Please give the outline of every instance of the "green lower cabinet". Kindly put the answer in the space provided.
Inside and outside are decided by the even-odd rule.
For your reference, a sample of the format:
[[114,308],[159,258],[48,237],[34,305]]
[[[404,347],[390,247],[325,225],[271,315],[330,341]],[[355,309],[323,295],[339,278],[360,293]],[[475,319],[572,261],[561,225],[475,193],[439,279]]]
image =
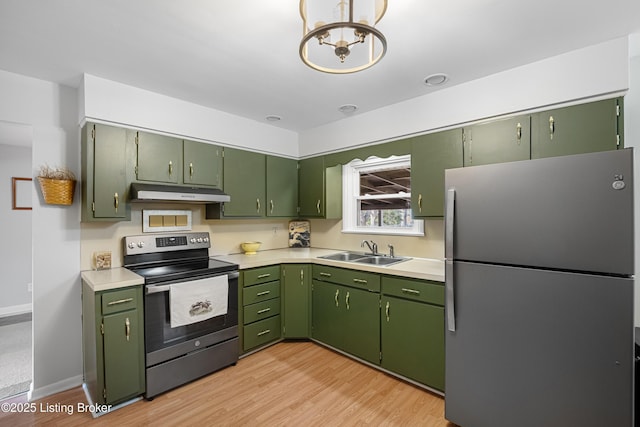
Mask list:
[[312,294],[312,337],[319,341],[372,363],[379,364],[380,348],[380,328],[379,315],[380,295],[377,293],[335,284],[314,280]]
[[83,333],[84,379],[87,391],[94,403],[101,404],[117,404],[145,393],[144,336],[142,286],[117,289],[101,292],[95,292],[83,281]]
[[240,271],[239,290],[239,302],[242,306],[239,319],[240,323],[240,329],[241,353],[250,351],[281,338],[281,273],[280,264],[244,270]]
[[284,264],[282,267],[282,279],[283,287],[282,291],[283,315],[283,334],[284,338],[310,338],[311,312],[310,308],[311,290],[311,266],[304,264]]
[[406,377],[439,390],[444,391],[444,308],[428,304],[383,295],[382,300],[381,333],[382,367]]

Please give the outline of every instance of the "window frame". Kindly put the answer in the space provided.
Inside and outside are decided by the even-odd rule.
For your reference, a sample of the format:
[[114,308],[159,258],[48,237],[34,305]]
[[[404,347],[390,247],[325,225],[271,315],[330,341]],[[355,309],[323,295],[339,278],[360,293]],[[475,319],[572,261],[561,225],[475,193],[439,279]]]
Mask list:
[[[368,171],[399,168],[404,167],[411,167],[411,155],[404,155],[402,156],[393,156],[383,159],[376,157],[371,157],[365,160],[356,159],[343,166],[342,176],[343,180],[343,204],[342,233],[365,234],[395,235],[404,236],[424,236],[424,220],[413,218],[413,228],[383,227],[363,227],[358,225],[358,217],[359,213],[358,204],[358,200],[363,197],[360,194],[360,173]],[[411,193],[407,193],[406,196],[411,201]]]

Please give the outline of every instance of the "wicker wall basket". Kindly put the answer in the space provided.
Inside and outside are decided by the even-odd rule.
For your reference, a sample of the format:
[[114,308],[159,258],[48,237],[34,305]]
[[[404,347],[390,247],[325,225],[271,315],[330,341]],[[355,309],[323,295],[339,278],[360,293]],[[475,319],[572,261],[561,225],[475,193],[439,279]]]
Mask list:
[[38,178],[45,202],[48,204],[67,205],[71,205],[73,202],[73,198],[76,182],[75,180],[66,180],[54,179],[39,177]]

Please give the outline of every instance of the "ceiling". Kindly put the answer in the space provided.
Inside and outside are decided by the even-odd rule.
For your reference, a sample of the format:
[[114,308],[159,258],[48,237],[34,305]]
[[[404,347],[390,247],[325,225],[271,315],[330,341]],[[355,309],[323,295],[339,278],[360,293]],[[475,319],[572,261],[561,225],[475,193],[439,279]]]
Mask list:
[[[0,69],[76,87],[85,73],[141,88],[298,132],[345,118],[337,108],[344,104],[356,104],[358,114],[558,54],[640,31],[640,0],[459,0],[453,1],[389,0],[387,12],[377,27],[388,39],[388,52],[381,62],[370,69],[347,75],[331,75],[312,70],[303,64],[298,55],[302,29],[298,0],[247,0],[241,1],[187,0],[1,0],[0,5]],[[424,77],[436,73],[446,73],[450,78],[444,86],[431,87],[424,84]],[[266,122],[267,115],[281,116],[278,122]]]

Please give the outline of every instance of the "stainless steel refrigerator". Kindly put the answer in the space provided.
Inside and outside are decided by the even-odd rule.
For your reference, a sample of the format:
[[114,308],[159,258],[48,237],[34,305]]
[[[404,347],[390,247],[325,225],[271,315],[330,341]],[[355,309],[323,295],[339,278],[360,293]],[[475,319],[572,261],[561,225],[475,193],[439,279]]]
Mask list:
[[445,179],[446,203],[445,226],[446,338],[445,419],[464,427],[631,426],[633,421],[633,313],[634,253],[632,149],[612,151],[447,170]]

